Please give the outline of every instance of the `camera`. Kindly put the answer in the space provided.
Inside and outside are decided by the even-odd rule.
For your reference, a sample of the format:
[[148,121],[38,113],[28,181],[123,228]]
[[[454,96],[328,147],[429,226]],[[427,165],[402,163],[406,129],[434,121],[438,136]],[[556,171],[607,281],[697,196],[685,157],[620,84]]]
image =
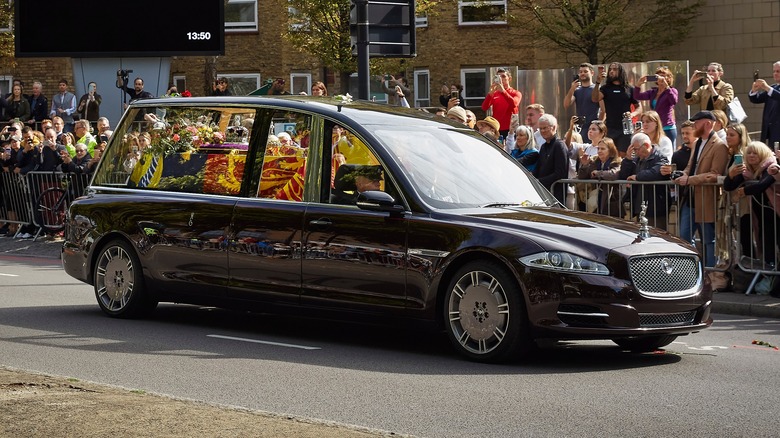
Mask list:
[[641,131],[643,128],[643,124],[641,121],[637,121],[634,125],[635,132],[636,131]]
[[679,170],[678,170],[671,172],[671,179],[676,179],[684,175],[683,171]]
[[574,123],[579,126],[580,126],[584,125],[585,121],[585,117],[581,116],[574,116]]
[[108,136],[103,134],[101,135],[99,135],[99,139],[98,143],[103,143],[108,141]]
[[128,77],[130,73],[134,73],[132,69],[126,69],[128,70],[122,69],[118,70],[117,71],[117,76],[126,77]]
[[657,82],[657,76],[655,75],[648,75],[647,77],[647,81],[650,82]]

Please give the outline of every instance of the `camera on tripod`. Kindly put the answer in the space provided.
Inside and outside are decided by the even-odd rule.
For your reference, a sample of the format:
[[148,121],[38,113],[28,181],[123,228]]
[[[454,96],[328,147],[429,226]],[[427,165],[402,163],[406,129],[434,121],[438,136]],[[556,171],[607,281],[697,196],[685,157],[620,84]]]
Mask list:
[[134,73],[132,69],[123,70],[125,69],[119,69],[121,70],[117,70],[117,75],[118,77],[122,77],[125,82],[127,82],[130,73]]

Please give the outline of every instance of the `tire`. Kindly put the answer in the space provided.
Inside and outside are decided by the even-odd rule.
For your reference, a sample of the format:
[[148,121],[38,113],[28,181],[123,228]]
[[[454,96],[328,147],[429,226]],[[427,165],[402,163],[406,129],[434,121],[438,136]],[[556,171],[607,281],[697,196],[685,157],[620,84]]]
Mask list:
[[677,335],[658,335],[656,336],[645,336],[626,338],[613,339],[613,342],[624,349],[634,352],[651,352],[670,344],[677,338]]
[[527,334],[527,317],[523,298],[516,280],[501,266],[495,262],[469,262],[456,272],[449,284],[446,292],[444,304],[444,322],[447,335],[455,349],[470,360],[487,363],[497,363],[519,358],[522,352],[527,351],[532,343]]
[[61,188],[55,187],[44,190],[38,197],[36,201],[37,209],[37,219],[41,228],[45,231],[54,234],[64,229],[68,203],[66,199],[66,191]]
[[101,249],[94,267],[94,287],[97,300],[102,311],[110,316],[120,318],[134,318],[148,316],[155,308],[158,302],[150,297],[144,285],[142,269],[139,259],[132,247],[125,240],[113,240]]

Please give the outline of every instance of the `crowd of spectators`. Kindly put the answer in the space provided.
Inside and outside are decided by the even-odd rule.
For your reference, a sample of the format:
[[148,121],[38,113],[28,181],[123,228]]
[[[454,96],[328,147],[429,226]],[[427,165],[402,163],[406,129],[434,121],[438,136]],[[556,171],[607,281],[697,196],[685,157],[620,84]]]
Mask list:
[[[742,254],[755,254],[756,245],[745,230],[753,227],[748,216],[775,221],[775,208],[774,181],[780,178],[776,158],[780,132],[780,61],[773,64],[773,85],[756,76],[748,95],[750,102],[764,105],[761,135],[752,142],[744,125],[729,122],[728,109],[736,94],[732,85],[724,81],[723,66],[714,61],[703,71],[695,70],[688,80],[682,101],[693,108],[694,116],[677,127],[674,113],[680,103],[672,72],[664,65],[630,85],[625,67],[616,62],[596,68],[588,63],[581,64],[563,99],[563,107],[577,109],[566,133],[559,133],[558,120],[539,103],[523,104],[523,93],[513,88],[509,69],[498,68],[480,108],[489,115],[480,120],[466,105],[461,84],[442,85],[438,114],[477,131],[505,150],[556,196],[560,203],[574,209],[621,217],[649,217],[657,228],[668,229],[671,207],[677,209],[677,234],[692,243],[697,233],[706,267],[721,265],[729,252],[716,247],[723,193],[728,192],[743,205],[740,221]],[[94,82],[89,83],[87,93],[77,99],[64,78],[49,102],[39,81],[33,83],[31,95],[25,94],[23,82],[15,81],[10,92],[0,102],[0,121],[10,121],[0,134],[3,150],[0,160],[4,172],[24,175],[35,170],[92,173],[111,132],[107,119],[100,117],[101,97]],[[390,105],[408,106],[409,85],[402,75],[377,76]],[[131,100],[150,97],[141,78],[135,78],[131,89],[127,76],[117,73],[117,85]],[[775,233],[761,232],[763,258],[774,264]],[[214,81],[211,95],[222,96],[231,95],[226,77]],[[284,79],[275,80],[268,94],[287,94]],[[318,81],[310,88],[313,96],[328,96],[326,85]],[[576,186],[555,183],[572,177],[590,181]],[[628,184],[605,184],[617,180]],[[724,280],[713,277],[713,284]]]
[[[734,253],[729,247],[731,236],[722,235],[724,224],[733,220],[739,223],[740,254],[763,260],[771,267],[775,266],[777,238],[775,231],[780,213],[780,200],[775,184],[780,178],[780,151],[780,65],[779,61],[773,64],[773,85],[757,76],[747,94],[751,102],[764,105],[761,135],[752,140],[743,124],[729,121],[729,105],[736,95],[732,85],[723,80],[724,72],[721,64],[712,61],[704,71],[695,70],[687,82],[682,102],[690,106],[694,115],[678,127],[674,119],[680,92],[674,86],[674,74],[665,66],[629,85],[627,71],[619,62],[595,69],[591,64],[582,63],[563,100],[564,108],[575,107],[577,116],[571,119],[568,131],[559,136],[557,120],[539,104],[523,105],[521,92],[510,87],[508,70],[500,69],[481,108],[493,115],[477,122],[476,130],[495,141],[494,122],[498,124],[503,148],[554,194],[561,204],[580,210],[638,220],[641,213],[657,228],[667,229],[676,215],[676,232],[685,240],[694,243],[697,235],[705,266],[715,268],[708,274],[715,290],[728,289],[730,282],[727,275],[717,269],[727,264]],[[441,89],[442,115],[463,123],[462,86],[455,84]],[[589,180],[574,187],[555,183],[568,177]],[[728,192],[731,202],[741,208],[724,205]],[[518,123],[522,114],[526,124]]]

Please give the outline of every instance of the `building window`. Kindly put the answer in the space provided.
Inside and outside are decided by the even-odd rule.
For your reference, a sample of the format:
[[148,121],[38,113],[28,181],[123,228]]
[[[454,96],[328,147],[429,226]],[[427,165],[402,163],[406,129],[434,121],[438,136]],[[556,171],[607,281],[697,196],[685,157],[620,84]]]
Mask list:
[[[0,78],[0,92],[4,96],[12,91],[11,89],[13,82],[13,76],[7,75],[2,75]],[[28,85],[28,90],[32,90],[32,84]],[[27,90],[22,90],[25,91]]]
[[224,77],[228,79],[228,88],[233,96],[245,96],[260,88],[261,76],[260,74],[219,74],[219,77]]
[[427,107],[431,107],[430,88],[430,77],[429,70],[414,70],[414,91],[415,101],[414,106],[418,108]]
[[459,16],[459,24],[464,25],[503,24],[506,24],[507,8],[507,1],[503,0],[495,1],[484,0],[480,1],[460,1],[458,14]]
[[480,107],[488,92],[490,83],[489,78],[489,68],[461,69],[461,82],[464,87],[463,94],[466,107]]
[[304,92],[310,95],[312,82],[310,73],[291,73],[290,78],[290,93],[295,95]]
[[172,83],[180,93],[184,92],[187,88],[186,80],[186,76],[180,75],[174,75],[172,78]]
[[257,0],[229,0],[225,8],[225,31],[258,31],[258,9]]

